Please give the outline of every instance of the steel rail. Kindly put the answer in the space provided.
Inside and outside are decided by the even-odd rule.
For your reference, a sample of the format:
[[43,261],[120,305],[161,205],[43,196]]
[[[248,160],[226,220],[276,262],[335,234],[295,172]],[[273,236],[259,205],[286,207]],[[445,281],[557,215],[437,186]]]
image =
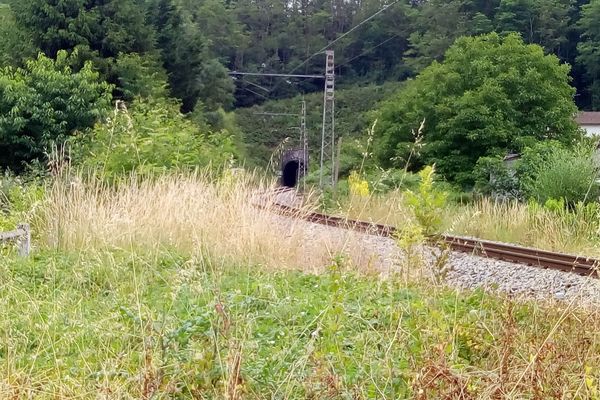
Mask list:
[[[558,270],[596,278],[600,278],[600,260],[582,256],[544,250],[505,243],[473,238],[449,235],[441,235],[437,237],[431,237],[429,242],[442,246],[446,246],[453,251],[467,253],[487,258],[532,266],[540,268]],[[378,224],[366,221],[356,220],[314,212],[309,212],[275,201],[268,204],[263,204],[258,206],[275,212],[278,214],[327,226],[351,230],[377,236],[388,237],[394,237],[398,230],[393,226]],[[278,188],[273,194],[285,193],[286,189]]]

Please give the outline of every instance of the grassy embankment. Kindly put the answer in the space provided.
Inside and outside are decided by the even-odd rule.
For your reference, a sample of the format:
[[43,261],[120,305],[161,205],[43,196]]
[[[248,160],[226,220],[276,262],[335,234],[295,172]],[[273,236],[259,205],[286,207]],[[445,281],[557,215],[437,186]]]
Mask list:
[[557,306],[515,302],[478,291],[462,293],[420,281],[408,281],[396,276],[381,277],[368,271],[369,261],[351,235],[339,241],[324,234],[313,248],[302,248],[303,224],[277,224],[268,213],[250,206],[250,180],[242,177],[215,182],[203,175],[169,176],[149,181],[133,179],[112,187],[75,180],[50,185],[42,202],[28,215],[36,232],[36,253],[26,261],[9,254],[1,259],[0,303],[2,344],[0,351],[0,398],[226,398],[230,399],[297,398],[599,398],[600,313],[576,310],[572,305]]

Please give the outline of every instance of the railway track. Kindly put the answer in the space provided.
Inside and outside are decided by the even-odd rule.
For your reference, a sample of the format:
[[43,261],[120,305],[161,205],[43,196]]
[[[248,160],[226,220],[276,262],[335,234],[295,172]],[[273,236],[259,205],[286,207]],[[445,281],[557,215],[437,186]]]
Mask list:
[[[591,258],[498,242],[474,238],[449,235],[442,235],[430,240],[435,244],[448,246],[451,250],[514,263],[532,266],[540,268],[558,270],[596,278],[600,278],[600,260]],[[266,208],[281,215],[299,219],[327,226],[351,230],[377,236],[388,237],[393,237],[397,231],[395,227],[320,213],[314,212],[309,212],[275,201]],[[276,195],[293,190],[288,188],[279,188],[270,193]]]

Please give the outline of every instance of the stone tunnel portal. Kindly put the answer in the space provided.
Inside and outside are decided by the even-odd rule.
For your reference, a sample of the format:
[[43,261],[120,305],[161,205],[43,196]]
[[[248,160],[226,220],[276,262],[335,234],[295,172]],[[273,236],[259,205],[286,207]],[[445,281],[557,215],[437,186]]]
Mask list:
[[300,178],[304,175],[305,169],[305,158],[303,150],[288,150],[283,153],[281,168],[281,184],[286,187],[296,187]]

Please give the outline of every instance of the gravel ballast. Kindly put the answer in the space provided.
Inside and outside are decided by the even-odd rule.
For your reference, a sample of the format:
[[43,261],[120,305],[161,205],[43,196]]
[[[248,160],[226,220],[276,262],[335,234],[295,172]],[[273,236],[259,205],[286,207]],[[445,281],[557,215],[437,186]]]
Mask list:
[[[461,289],[483,288],[489,290],[505,292],[511,295],[536,299],[551,299],[563,301],[600,305],[600,280],[555,270],[545,269],[502,261],[459,252],[450,252],[447,262],[448,270],[444,278],[446,284]],[[354,251],[354,257],[361,257],[361,260],[352,259],[356,265],[365,265],[365,260],[382,274],[388,274],[400,270],[404,256],[393,239],[359,233],[309,222],[304,222],[304,240],[308,242],[318,240],[314,245],[329,245],[321,242],[327,236],[330,247],[333,242],[338,244],[351,243],[354,248],[359,247],[359,252]],[[430,248],[423,248],[423,258],[431,260],[436,251]],[[278,223],[285,223],[286,217],[278,217]],[[287,193],[286,204],[291,199]]]

